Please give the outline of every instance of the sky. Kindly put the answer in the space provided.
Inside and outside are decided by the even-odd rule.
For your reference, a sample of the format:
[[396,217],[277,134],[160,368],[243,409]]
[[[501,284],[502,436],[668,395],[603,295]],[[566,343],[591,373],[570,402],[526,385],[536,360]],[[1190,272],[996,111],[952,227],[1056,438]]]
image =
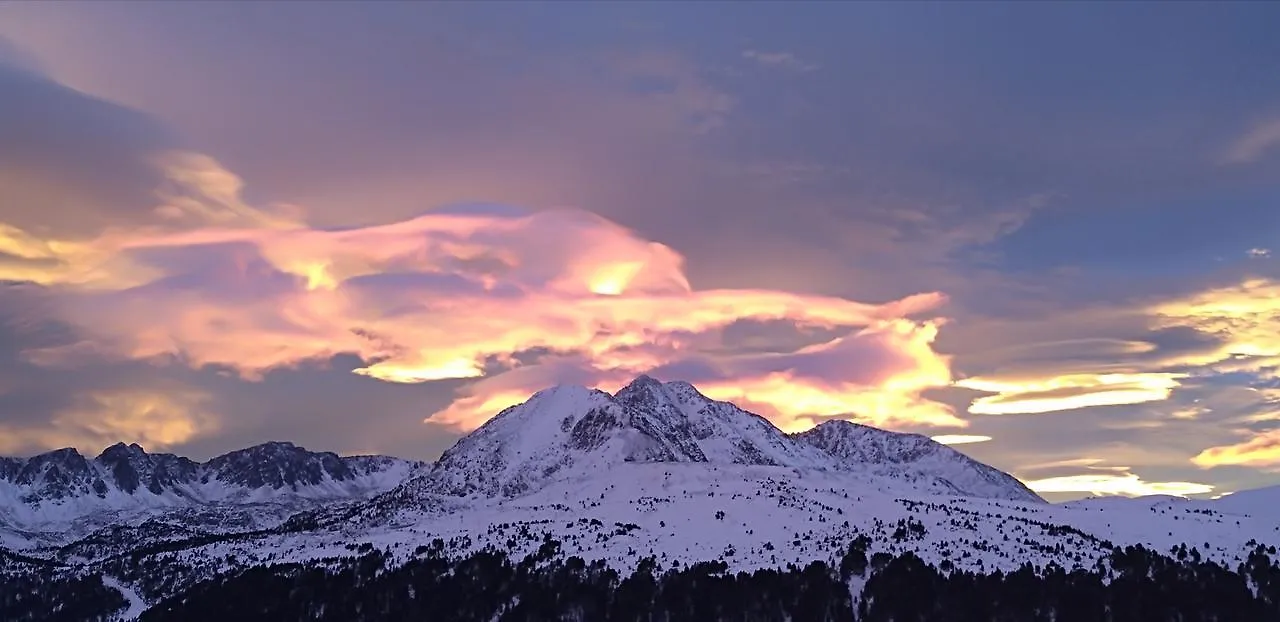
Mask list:
[[931,436],[1008,472],[1052,500],[1103,494],[1215,495],[1280,483],[1280,44],[1280,6],[1268,3],[390,3],[0,3],[0,454],[25,455],[72,445],[91,455],[119,440],[199,459],[269,440],[291,440],[312,449],[431,459],[500,410],[549,385],[573,383],[615,390],[640,373],[692,382],[709,397],[733,401],[792,432],[835,418]]

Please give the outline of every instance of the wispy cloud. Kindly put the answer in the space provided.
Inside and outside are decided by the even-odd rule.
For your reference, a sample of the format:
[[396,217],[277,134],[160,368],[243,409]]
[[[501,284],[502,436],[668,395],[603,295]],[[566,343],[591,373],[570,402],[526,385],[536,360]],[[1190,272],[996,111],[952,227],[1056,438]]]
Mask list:
[[1184,496],[1211,493],[1215,487],[1204,483],[1177,481],[1147,481],[1126,467],[1091,467],[1090,469],[1099,472],[1025,480],[1026,486],[1039,493],[1087,493],[1097,495],[1119,495],[1132,497],[1152,495],[1165,495]]
[[1206,468],[1227,465],[1263,467],[1271,467],[1280,466],[1280,428],[1254,434],[1247,440],[1235,444],[1208,448],[1194,457],[1191,462]]
[[1143,403],[1167,399],[1184,374],[1160,373],[1106,373],[1102,374],[1076,374],[1041,378],[999,379],[980,377],[967,378],[956,383],[958,387],[995,394],[976,398],[969,409],[972,414],[989,415],[1028,414],[1053,412],[1083,408]]
[[951,434],[949,435],[939,435],[930,437],[933,441],[946,445],[954,445],[978,443],[991,441],[993,437],[984,435],[967,435]]
[[749,49],[742,52],[743,58],[751,60],[762,66],[799,72],[810,72],[818,69],[818,65],[804,61],[791,52],[781,51],[772,52]]
[[1149,311],[1155,316],[1157,327],[1189,327],[1202,333],[1216,335],[1221,339],[1220,345],[1212,350],[1181,362],[1190,365],[1206,366],[1220,372],[1239,371],[1251,372],[1280,367],[1280,283],[1269,279],[1250,278],[1237,284],[1211,288],[1153,306]]
[[1253,163],[1261,159],[1275,149],[1280,146],[1280,119],[1273,119],[1256,124],[1243,134],[1234,140],[1222,155],[1221,160],[1223,164],[1237,165]]

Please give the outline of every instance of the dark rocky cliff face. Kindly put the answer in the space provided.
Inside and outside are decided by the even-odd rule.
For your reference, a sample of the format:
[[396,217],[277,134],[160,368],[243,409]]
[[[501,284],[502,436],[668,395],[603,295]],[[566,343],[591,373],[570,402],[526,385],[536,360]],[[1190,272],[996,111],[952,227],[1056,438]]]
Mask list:
[[269,487],[274,489],[291,488],[318,484],[326,480],[343,481],[351,479],[355,474],[338,455],[328,452],[311,452],[290,443],[272,442],[229,453],[212,459],[205,466],[205,479],[215,478],[221,481],[251,488]]

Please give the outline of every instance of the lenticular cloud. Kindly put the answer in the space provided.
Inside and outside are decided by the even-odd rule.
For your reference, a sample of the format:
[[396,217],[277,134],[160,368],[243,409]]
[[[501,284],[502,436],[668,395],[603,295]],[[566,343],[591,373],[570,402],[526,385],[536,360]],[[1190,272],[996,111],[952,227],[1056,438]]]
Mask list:
[[[680,253],[587,211],[571,209],[533,211],[504,206],[462,206],[428,212],[410,220],[360,228],[318,229],[307,225],[300,209],[282,205],[260,210],[242,202],[239,179],[204,156],[187,155],[160,160],[179,191],[160,195],[151,226],[103,231],[97,237],[33,242],[34,234],[11,227],[0,232],[46,254],[47,271],[25,277],[57,291],[59,316],[75,325],[102,356],[226,367],[251,380],[275,369],[352,353],[367,361],[357,372],[389,383],[482,377],[433,421],[468,430],[480,424],[502,404],[553,382],[580,377],[605,385],[653,368],[697,362],[705,374],[697,378],[711,395],[753,403],[783,426],[802,429],[825,417],[851,417],[884,425],[965,425],[947,407],[920,398],[921,390],[950,383],[949,361],[932,350],[937,323],[912,318],[932,311],[945,300],[940,293],[925,293],[882,304],[775,290],[699,289],[689,283]],[[800,349],[748,354],[726,350],[718,336],[725,327],[741,321],[785,321],[801,328],[843,329],[846,336]],[[83,354],[83,345],[74,350],[32,352],[33,360],[56,366]],[[525,352],[543,353],[532,362],[516,355]]]

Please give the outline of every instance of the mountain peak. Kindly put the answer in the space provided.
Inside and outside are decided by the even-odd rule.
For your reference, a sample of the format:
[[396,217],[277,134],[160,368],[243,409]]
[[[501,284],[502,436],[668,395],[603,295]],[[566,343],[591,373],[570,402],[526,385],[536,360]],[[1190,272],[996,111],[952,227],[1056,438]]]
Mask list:
[[629,383],[622,389],[618,392],[620,393],[629,389],[639,389],[649,387],[660,387],[664,384],[662,382],[646,374],[640,374]]
[[124,442],[118,442],[103,450],[98,456],[98,460],[116,458],[120,458],[128,456],[144,456],[148,455],[144,448],[136,443],[125,444]]
[[[673,404],[697,402],[710,402],[687,382],[677,381],[665,383],[643,373],[611,396],[618,402],[647,410],[659,409],[665,404]],[[688,413],[678,414],[679,408],[675,408],[672,412],[680,416],[688,417]]]
[[65,447],[52,450],[36,456],[32,459],[43,459],[49,461],[59,461],[80,459],[84,458],[77,449],[73,447]]
[[764,418],[727,403],[708,399],[687,382],[663,382],[643,373],[613,394],[573,385],[561,385],[539,391],[523,403],[504,410],[449,449],[418,484],[424,492],[454,496],[516,497],[535,491],[556,480],[577,479],[629,463],[698,463],[770,466],[821,471],[871,472],[931,493],[1035,501],[1040,499],[1009,475],[975,461],[924,436],[889,432],[846,421],[830,421],[800,435],[787,435]]
[[927,490],[954,495],[1005,499],[1027,502],[1044,502],[1041,498],[1012,476],[920,434],[893,432],[839,419],[826,421],[809,430],[791,435],[794,439],[815,446],[833,457],[842,470],[857,471],[865,470],[891,472],[897,476]]
[[555,479],[585,477],[601,469],[627,463],[677,462],[782,466],[827,469],[831,460],[815,448],[793,441],[766,420],[725,403],[707,399],[686,382],[663,383],[648,375],[641,375],[614,394],[586,389],[561,386],[538,392],[527,401],[503,411],[461,440],[441,457],[424,483],[428,491],[451,495],[517,496],[535,490]]

